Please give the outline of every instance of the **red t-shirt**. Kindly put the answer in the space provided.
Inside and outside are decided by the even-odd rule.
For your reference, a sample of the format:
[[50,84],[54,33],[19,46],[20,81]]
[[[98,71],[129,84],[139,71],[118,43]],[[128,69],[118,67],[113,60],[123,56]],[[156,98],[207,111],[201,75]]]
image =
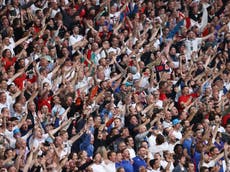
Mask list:
[[24,81],[26,81],[26,80],[31,82],[32,83],[36,82],[37,78],[38,77],[34,75],[31,79],[27,79],[27,75],[25,73],[15,79],[14,82],[16,84],[21,91],[24,87]]
[[230,114],[226,114],[226,115],[222,117],[222,125],[225,126],[226,126],[226,125],[228,121],[229,119],[230,121]]
[[4,67],[6,71],[8,70],[10,66],[14,65],[15,61],[16,63],[17,58],[16,57],[8,58],[4,58],[3,56],[2,61],[3,65],[4,63]]
[[41,31],[41,28],[37,26],[34,26],[34,30],[37,34],[38,33]]
[[15,79],[14,82],[18,87],[21,91],[22,90],[24,86],[24,82],[26,79],[26,74],[25,73]]
[[159,98],[159,100],[163,101],[167,100],[167,97],[165,93],[160,93]]
[[189,97],[195,98],[199,96],[197,93],[191,93],[193,94],[185,95],[181,95],[178,100],[179,106],[179,111],[182,111],[184,108],[180,105],[183,103],[189,102],[187,101],[191,98]]

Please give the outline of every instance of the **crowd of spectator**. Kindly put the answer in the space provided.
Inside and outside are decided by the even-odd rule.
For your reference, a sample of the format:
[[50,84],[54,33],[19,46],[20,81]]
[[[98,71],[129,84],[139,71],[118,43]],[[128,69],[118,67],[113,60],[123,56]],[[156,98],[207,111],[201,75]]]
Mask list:
[[0,0],[0,133],[0,172],[66,172],[70,171],[81,172],[230,172],[230,4],[228,0]]

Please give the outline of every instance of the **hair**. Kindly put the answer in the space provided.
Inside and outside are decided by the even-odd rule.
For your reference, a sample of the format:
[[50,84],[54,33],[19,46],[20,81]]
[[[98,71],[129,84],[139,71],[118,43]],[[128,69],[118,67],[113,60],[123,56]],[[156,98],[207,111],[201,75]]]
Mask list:
[[59,133],[60,136],[62,136],[66,133],[68,132],[65,130],[61,130]]
[[167,83],[167,81],[160,81],[159,84],[159,89],[162,89],[165,83]]
[[4,107],[1,109],[1,113],[3,113],[9,108],[5,107]]
[[155,164],[158,159],[153,159],[149,161],[149,164],[152,168],[154,164],[155,166]]
[[116,172],[120,172],[120,171],[125,168],[121,167],[118,167],[120,168],[117,168]]
[[110,156],[111,158],[112,153],[117,153],[114,151],[109,151],[107,154],[107,156],[108,160]]
[[213,145],[210,149],[210,152],[213,152],[216,147],[214,146]]
[[156,138],[156,144],[159,145],[163,144],[165,141],[165,139],[163,135],[159,134],[158,134]]
[[200,169],[200,172],[204,172],[205,170],[209,170],[209,168],[207,167],[202,166]]
[[99,146],[97,149],[93,158],[97,155],[95,154],[99,154],[98,153],[102,156],[103,159],[107,159],[107,152],[105,146]]
[[145,166],[141,166],[139,169],[139,172],[146,172],[147,171]]
[[132,136],[127,136],[129,137],[126,137],[124,141],[125,141],[126,145],[128,143],[130,138],[134,139],[133,138]]
[[138,151],[142,148],[147,149],[145,147],[141,146],[139,148],[138,146]]
[[1,93],[0,91],[0,96],[1,96],[6,93],[3,91]]
[[4,51],[3,49],[2,56],[5,57],[7,51],[10,51],[11,53],[10,49],[5,49]]
[[140,144],[141,146],[143,142],[144,144],[144,142],[148,144],[149,145],[148,141],[146,140],[142,140]]
[[183,145],[179,144],[176,144],[174,148],[174,152],[176,152],[177,149],[181,146],[183,149]]
[[97,150],[93,156],[93,159],[95,159],[96,155],[99,154],[102,156],[102,154],[98,151]]
[[189,164],[194,164],[194,162],[190,160],[187,161],[185,166],[188,168],[189,166]]
[[163,155],[164,159],[166,159],[166,155],[171,152],[168,150],[164,151],[163,150]]

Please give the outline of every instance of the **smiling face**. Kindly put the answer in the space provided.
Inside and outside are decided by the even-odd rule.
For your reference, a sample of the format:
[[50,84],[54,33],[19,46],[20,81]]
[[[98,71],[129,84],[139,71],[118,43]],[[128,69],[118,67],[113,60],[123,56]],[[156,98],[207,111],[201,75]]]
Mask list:
[[183,96],[184,95],[188,95],[189,93],[189,87],[185,86],[182,91]]
[[146,148],[142,147],[140,147],[138,151],[138,155],[142,158],[144,158],[146,156],[147,152],[146,153]]

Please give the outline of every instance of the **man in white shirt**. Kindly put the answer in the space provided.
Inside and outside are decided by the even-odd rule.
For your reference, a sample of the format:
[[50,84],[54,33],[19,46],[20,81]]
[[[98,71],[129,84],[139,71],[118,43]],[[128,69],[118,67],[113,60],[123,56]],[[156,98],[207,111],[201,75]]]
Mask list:
[[181,127],[180,122],[182,122],[178,119],[174,119],[172,122],[173,126],[172,136],[173,134],[176,138],[176,139],[180,140],[182,138],[182,134],[180,130]]
[[213,33],[210,34],[204,37],[200,38],[196,38],[196,34],[191,30],[189,31],[188,32],[188,38],[189,39],[185,40],[186,53],[186,57],[189,58],[186,60],[190,60],[191,59],[191,55],[194,53],[198,52],[200,49],[202,41],[209,39],[209,37],[213,36]]
[[41,128],[39,127],[37,127],[34,131],[33,136],[34,137],[30,139],[30,149],[34,148],[33,147],[37,148],[41,143],[45,142],[45,141],[49,136],[49,134],[47,133],[45,134],[43,133]]
[[157,107],[159,108],[163,108],[163,102],[164,101],[160,100],[159,99],[160,94],[158,90],[154,90],[156,91],[152,91],[154,92],[152,93],[154,97],[156,104]]
[[153,159],[149,161],[149,166],[150,164],[151,169],[148,169],[147,172],[160,172],[161,170],[160,165],[160,161],[157,159]]
[[170,153],[170,151],[164,151],[163,156],[165,157],[163,158],[165,159],[161,160],[161,166],[164,167],[162,168],[166,170],[173,171],[174,167],[173,162],[173,155],[174,154]]
[[107,154],[108,160],[104,160],[102,163],[102,165],[107,172],[116,172],[115,161],[116,163],[116,152],[112,151],[109,151]]
[[5,92],[4,91],[0,92],[0,112],[3,107],[8,107],[6,108],[10,109],[10,105],[7,101],[7,96]]
[[[79,27],[78,26],[74,26],[73,29],[73,34],[70,36],[69,41],[69,46],[72,46],[78,42],[83,40],[83,36],[79,34]],[[77,50],[72,50],[72,53],[75,53],[76,51]]]
[[132,137],[133,136],[128,136],[125,141],[125,142],[127,146],[127,149],[129,152],[131,160],[132,158],[136,157],[136,153],[134,149],[134,141]]
[[172,115],[170,111],[165,111],[165,117],[163,123],[163,127],[166,128],[172,127],[172,121],[171,123]]
[[109,48],[108,53],[113,52],[117,55],[119,55],[121,51],[121,49],[119,47],[119,41],[117,37],[113,37],[112,40],[111,44],[113,45]]
[[94,162],[91,166],[91,167],[93,171],[94,172],[107,172],[102,163],[102,158],[100,153],[96,153],[94,156]]

